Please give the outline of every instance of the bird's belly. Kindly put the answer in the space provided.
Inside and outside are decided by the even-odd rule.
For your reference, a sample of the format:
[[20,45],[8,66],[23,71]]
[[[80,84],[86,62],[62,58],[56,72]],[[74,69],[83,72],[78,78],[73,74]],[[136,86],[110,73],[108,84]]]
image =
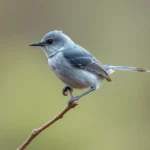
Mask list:
[[[64,59],[56,59],[59,58],[57,54],[57,58],[53,59],[49,59],[48,62],[52,69],[55,73],[58,78],[67,85],[73,88],[83,89],[84,88],[93,87],[97,88],[99,87],[99,83],[101,83],[98,81],[101,81],[100,77],[92,73],[82,69],[78,69],[70,66],[69,64],[64,61]],[[63,60],[63,62],[60,61]]]
[[57,75],[60,79],[61,80],[67,85],[71,86],[73,88],[84,89],[82,88],[94,87],[98,88],[99,86],[99,77],[91,73],[84,70],[78,69],[73,69],[67,68],[69,69],[63,69],[63,71],[60,71],[60,70],[56,73]]
[[66,84],[72,87],[73,88],[80,88],[80,89],[84,88],[88,88],[90,86],[88,82],[87,82],[88,80],[84,74],[83,75],[82,71],[78,72],[76,69],[76,72],[72,70],[73,71],[69,70],[71,71],[66,70],[64,73],[61,73],[60,79]]

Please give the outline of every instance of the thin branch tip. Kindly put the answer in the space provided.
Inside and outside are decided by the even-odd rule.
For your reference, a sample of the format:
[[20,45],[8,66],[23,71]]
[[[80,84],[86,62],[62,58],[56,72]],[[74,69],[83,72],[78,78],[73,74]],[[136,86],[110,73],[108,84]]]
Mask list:
[[36,135],[38,131],[38,129],[33,129],[32,132],[33,135]]
[[[63,118],[63,117],[70,109],[74,108],[78,105],[78,101],[74,101],[71,105],[71,106],[68,105],[59,113],[52,119],[45,124],[41,126],[41,127],[37,129],[33,129],[31,134],[24,142],[20,147],[15,150],[23,150],[31,143],[34,138],[47,128],[49,127],[58,120]],[[73,96],[72,93],[72,92],[71,90],[67,90],[67,94],[70,100]]]
[[71,105],[72,108],[74,108],[78,105],[78,101],[74,101]]

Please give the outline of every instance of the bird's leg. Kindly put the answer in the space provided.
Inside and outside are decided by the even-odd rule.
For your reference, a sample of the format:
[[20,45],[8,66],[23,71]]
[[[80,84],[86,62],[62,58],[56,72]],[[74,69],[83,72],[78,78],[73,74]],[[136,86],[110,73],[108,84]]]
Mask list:
[[71,87],[67,86],[65,86],[62,90],[62,94],[65,96],[67,96],[67,90],[73,91],[73,89]]
[[96,89],[95,87],[91,87],[91,88],[82,94],[78,96],[74,97],[71,98],[68,103],[69,107],[73,102],[73,101],[77,101],[82,97],[88,94]]

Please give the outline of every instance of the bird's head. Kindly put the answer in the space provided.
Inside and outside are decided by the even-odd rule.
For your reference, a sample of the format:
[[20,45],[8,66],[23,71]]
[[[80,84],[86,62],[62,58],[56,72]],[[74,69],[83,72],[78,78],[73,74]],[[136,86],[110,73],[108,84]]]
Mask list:
[[67,45],[68,46],[74,42],[66,35],[61,31],[54,30],[56,31],[51,31],[46,34],[42,39],[40,42],[36,42],[29,45],[30,46],[38,46],[42,47],[42,48],[46,54],[47,56],[48,57],[55,54],[57,52],[63,50],[63,47],[64,49]]

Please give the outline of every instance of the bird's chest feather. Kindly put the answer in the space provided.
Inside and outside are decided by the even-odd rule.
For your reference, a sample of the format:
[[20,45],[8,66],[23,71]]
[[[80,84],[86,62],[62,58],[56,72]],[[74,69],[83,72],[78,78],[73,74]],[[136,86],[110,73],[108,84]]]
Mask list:
[[65,59],[63,57],[62,53],[59,53],[53,57],[48,59],[48,63],[53,71],[55,72],[58,77],[61,76],[65,75],[63,74],[67,75],[65,73],[68,68],[69,70],[69,65]]

